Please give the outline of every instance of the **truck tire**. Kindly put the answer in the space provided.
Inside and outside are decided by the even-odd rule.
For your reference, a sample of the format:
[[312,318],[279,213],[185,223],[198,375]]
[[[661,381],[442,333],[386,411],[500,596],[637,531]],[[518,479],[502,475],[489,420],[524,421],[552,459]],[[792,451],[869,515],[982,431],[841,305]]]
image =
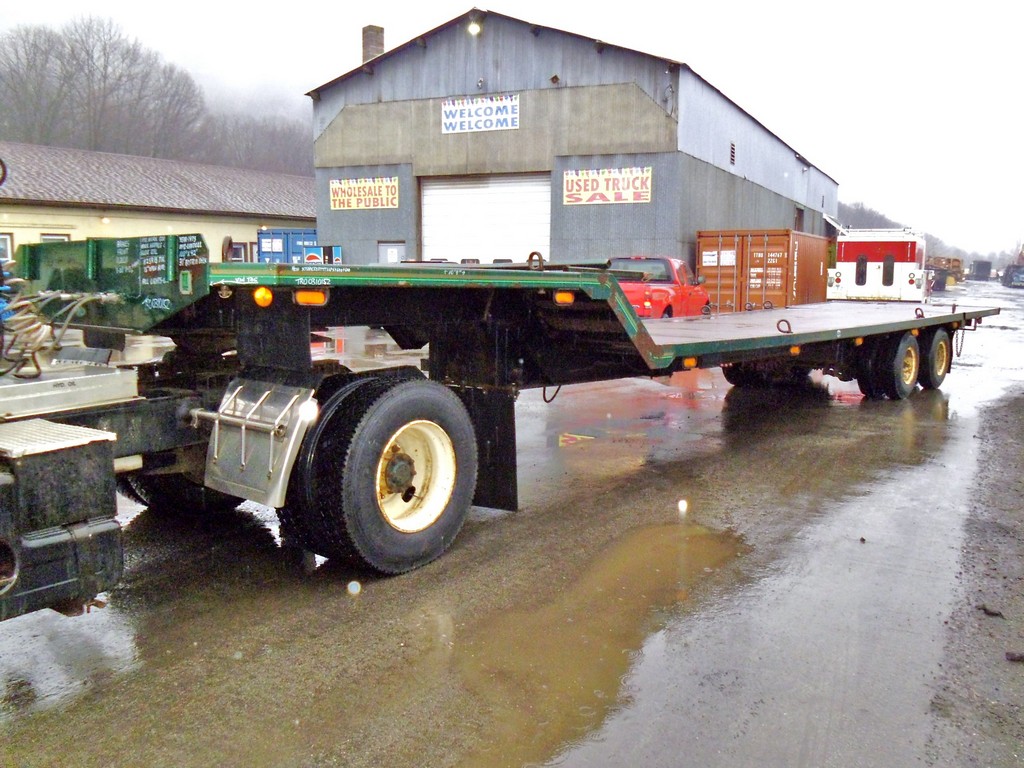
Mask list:
[[290,478],[285,505],[277,510],[282,537],[287,543],[312,552],[320,552],[318,542],[322,538],[315,523],[323,515],[317,505],[318,487],[316,478],[317,466],[313,459],[324,460],[318,453],[325,439],[324,434],[325,427],[337,418],[336,414],[356,391],[365,385],[384,380],[395,382],[412,379],[421,380],[425,377],[419,370],[409,366],[402,366],[380,370],[371,374],[348,379],[336,378],[318,391],[317,396],[321,401],[320,412],[316,423],[304,438]]
[[924,339],[923,352],[919,376],[919,382],[925,389],[938,389],[943,382],[950,368],[952,357],[952,346],[949,334],[944,328],[938,328],[928,337]]
[[289,492],[296,491],[289,512],[302,518],[297,530],[312,551],[329,558],[356,554],[375,570],[388,574],[404,573],[434,560],[448,548],[461,529],[475,493],[477,469],[477,446],[472,422],[462,402],[445,386],[428,380],[379,377],[338,393],[304,443]]
[[901,400],[907,398],[917,385],[920,367],[920,351],[916,337],[908,332],[883,347],[878,372],[880,379],[879,383],[882,391],[890,400]]
[[316,424],[305,437],[291,475],[284,506],[277,510],[282,536],[287,542],[312,552],[319,551],[316,520],[322,513],[317,504],[317,499],[320,494],[316,473],[321,470],[319,466],[325,459],[324,452],[329,449],[324,433],[326,426],[337,420],[336,414],[357,389],[375,381],[371,378],[358,378],[344,384],[322,404]]

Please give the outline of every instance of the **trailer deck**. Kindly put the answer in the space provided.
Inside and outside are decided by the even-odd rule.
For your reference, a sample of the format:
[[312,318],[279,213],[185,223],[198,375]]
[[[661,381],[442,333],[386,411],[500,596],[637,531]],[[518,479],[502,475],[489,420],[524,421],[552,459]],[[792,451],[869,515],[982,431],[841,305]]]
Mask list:
[[699,357],[703,367],[713,367],[714,361],[740,353],[777,349],[780,345],[797,346],[843,339],[854,339],[883,333],[914,330],[926,325],[955,325],[960,328],[972,328],[984,317],[998,314],[998,308],[967,307],[952,305],[836,301],[774,309],[765,309],[701,317],[671,318],[644,321],[644,326],[660,353],[658,360]]
[[587,330],[616,331],[630,340],[651,372],[677,367],[713,367],[739,359],[755,358],[780,349],[912,330],[941,325],[957,329],[974,327],[983,317],[998,314],[998,308],[960,307],[953,305],[838,301],[706,316],[640,320],[615,278],[616,273],[595,265],[546,265],[542,270],[522,265],[465,268],[459,265],[380,265],[358,266],[328,265],[250,265],[216,264],[210,267],[210,284],[244,287],[354,289],[378,293],[378,300],[395,299],[395,289],[445,289],[436,294],[448,303],[457,303],[459,293],[474,289],[488,291],[573,292],[579,300],[606,305],[604,323],[576,321],[574,328],[582,339]]

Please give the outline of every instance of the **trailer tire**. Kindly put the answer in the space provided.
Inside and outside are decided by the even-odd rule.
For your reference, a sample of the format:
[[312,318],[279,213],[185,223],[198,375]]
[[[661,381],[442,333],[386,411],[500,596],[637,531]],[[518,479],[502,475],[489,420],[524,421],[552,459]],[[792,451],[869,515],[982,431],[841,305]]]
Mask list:
[[901,400],[907,398],[917,386],[920,368],[920,350],[916,337],[908,332],[882,347],[878,372],[882,391],[890,400]]
[[356,554],[377,571],[389,574],[405,573],[439,557],[452,543],[464,523],[475,492],[477,469],[477,448],[473,424],[461,400],[446,387],[436,382],[383,377],[368,380],[345,394],[318,425],[318,429],[301,453],[303,482],[299,502],[310,550],[330,558]]
[[950,369],[952,358],[952,346],[950,336],[944,328],[938,328],[925,339],[924,350],[919,376],[919,381],[925,389],[939,389]]
[[880,400],[885,398],[884,388],[879,370],[886,344],[878,340],[871,340],[858,350],[855,376],[859,389],[866,398],[872,400]]
[[877,344],[871,343],[860,348],[858,352],[855,375],[858,386],[865,398],[872,400],[883,399],[883,395],[877,386],[879,376],[876,371],[878,354]]

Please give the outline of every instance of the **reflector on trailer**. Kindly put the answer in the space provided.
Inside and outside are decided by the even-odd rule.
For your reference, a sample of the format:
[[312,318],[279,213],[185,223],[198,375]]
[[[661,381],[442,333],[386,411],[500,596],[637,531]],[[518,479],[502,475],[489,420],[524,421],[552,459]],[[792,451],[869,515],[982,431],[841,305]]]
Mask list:
[[571,291],[556,291],[554,295],[554,302],[559,305],[569,305],[573,304],[575,300],[575,294]]
[[303,289],[295,291],[294,296],[294,300],[296,304],[304,306],[323,306],[327,303],[329,292],[325,290]]

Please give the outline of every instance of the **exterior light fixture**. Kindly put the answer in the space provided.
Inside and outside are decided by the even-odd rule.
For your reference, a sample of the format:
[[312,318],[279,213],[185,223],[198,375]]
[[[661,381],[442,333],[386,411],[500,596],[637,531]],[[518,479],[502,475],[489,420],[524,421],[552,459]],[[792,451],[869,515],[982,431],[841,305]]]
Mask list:
[[479,35],[482,30],[481,24],[476,20],[472,20],[467,28],[470,35],[475,36]]

